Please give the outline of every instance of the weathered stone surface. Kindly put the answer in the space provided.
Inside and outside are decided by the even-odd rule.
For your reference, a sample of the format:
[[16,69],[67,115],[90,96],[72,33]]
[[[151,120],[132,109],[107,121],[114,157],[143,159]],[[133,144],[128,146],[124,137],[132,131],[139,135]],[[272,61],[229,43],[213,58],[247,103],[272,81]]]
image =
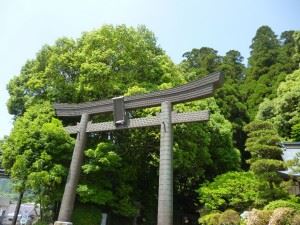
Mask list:
[[[154,126],[159,126],[161,123],[160,114],[156,116],[152,116],[141,118],[130,119],[127,125],[125,126],[120,126],[116,127],[113,121],[109,122],[95,123],[88,123],[86,132],[90,133],[93,132],[97,132],[110,131],[124,129],[128,129],[145,127]],[[180,113],[172,112],[172,124],[204,121],[208,121],[209,119],[209,112],[208,110],[204,110],[202,111],[190,112]],[[77,126],[71,126],[65,127],[66,131],[70,133],[71,134],[76,134],[79,130],[79,125],[75,125]]]
[[161,124],[161,129],[160,134],[161,132],[160,143],[160,155],[159,178],[158,204],[157,225],[173,225],[173,153],[172,148],[173,144],[172,121],[172,106],[170,102],[163,102],[161,106],[161,112],[160,116]]
[[[89,115],[84,113],[81,117],[80,125],[78,134],[77,135],[76,141],[73,153],[69,172],[60,209],[58,219],[58,221],[68,222],[71,221],[72,214],[74,206],[75,199],[76,193],[76,188],[79,180],[80,172],[83,160],[84,150],[86,142],[87,136],[86,129],[89,119]],[[69,225],[68,223],[65,224]]]

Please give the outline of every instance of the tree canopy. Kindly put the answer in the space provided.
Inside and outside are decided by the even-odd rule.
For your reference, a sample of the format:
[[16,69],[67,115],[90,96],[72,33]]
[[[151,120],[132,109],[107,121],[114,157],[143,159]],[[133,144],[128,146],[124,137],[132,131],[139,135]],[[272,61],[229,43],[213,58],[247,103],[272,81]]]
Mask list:
[[300,123],[300,113],[299,103],[300,95],[300,70],[296,70],[291,74],[287,75],[285,81],[281,83],[277,89],[277,94],[275,98],[271,100],[270,99],[266,99],[260,104],[258,113],[257,118],[265,120],[269,120],[270,122],[274,123],[278,130],[280,135],[291,139],[293,134],[295,138],[298,133],[295,133]]
[[180,74],[176,71],[175,66],[170,59],[157,44],[154,34],[143,26],[136,28],[126,27],[125,25],[117,26],[106,25],[99,29],[89,32],[84,33],[79,39],[75,40],[68,38],[62,38],[57,40],[53,46],[46,45],[37,53],[36,58],[27,62],[23,67],[19,76],[14,77],[10,82],[8,86],[10,97],[8,103],[8,108],[10,113],[16,115],[21,115],[27,106],[33,103],[46,100],[53,102],[79,102],[103,99],[121,95],[125,93],[129,87],[136,85],[150,90],[156,88],[158,84],[170,82],[174,84],[178,83],[182,81]]
[[[106,25],[98,29],[83,33],[78,39],[60,38],[52,45],[44,45],[34,59],[28,60],[21,69],[20,74],[12,79],[7,87],[10,96],[7,104],[9,112],[15,116],[14,127],[10,135],[0,141],[2,165],[10,175],[17,190],[22,191],[29,189],[35,193],[43,208],[49,210],[60,200],[71,157],[74,141],[64,130],[63,126],[74,125],[79,118],[57,119],[51,104],[55,102],[74,103],[106,99],[122,95],[126,96],[174,87],[200,78],[212,72],[221,71],[225,77],[223,86],[216,91],[214,97],[173,106],[175,111],[184,112],[210,109],[210,121],[203,123],[179,124],[174,125],[174,212],[193,214],[202,206],[207,210],[223,210],[206,218],[212,219],[224,217],[226,222],[228,217],[239,218],[237,212],[227,209],[232,208],[239,212],[250,207],[261,207],[269,201],[287,197],[287,194],[280,185],[281,180],[276,171],[284,168],[281,159],[282,149],[277,145],[282,139],[300,141],[299,93],[300,32],[289,30],[276,35],[268,25],[258,28],[250,46],[251,50],[248,65],[244,65],[244,58],[238,50],[228,50],[223,56],[211,47],[196,47],[184,53],[182,61],[176,66],[158,44],[154,34],[144,26],[134,27]],[[82,203],[98,210],[129,218],[139,217],[138,224],[154,224],[156,220],[159,158],[159,129],[148,127],[148,128],[89,134],[80,184],[77,189],[77,204],[84,207]],[[159,113],[159,107],[130,111],[131,117],[143,117]],[[93,122],[112,120],[112,115],[105,114],[92,117]]]
[[35,193],[42,208],[49,208],[55,201],[59,201],[61,196],[61,192],[67,173],[70,160],[70,154],[73,148],[74,141],[64,129],[61,122],[54,117],[54,110],[48,101],[44,103],[32,106],[25,112],[23,116],[18,118],[14,123],[14,127],[10,135],[1,143],[2,155],[1,157],[2,165],[13,181],[16,189],[21,192],[29,190]]
[[205,208],[211,210],[220,210],[224,211],[228,208],[234,209],[241,212],[246,209],[256,204],[259,198],[258,194],[260,181],[255,177],[254,173],[250,172],[230,172],[223,174],[216,177],[213,182],[204,185],[198,189],[199,196],[200,202],[204,203]]

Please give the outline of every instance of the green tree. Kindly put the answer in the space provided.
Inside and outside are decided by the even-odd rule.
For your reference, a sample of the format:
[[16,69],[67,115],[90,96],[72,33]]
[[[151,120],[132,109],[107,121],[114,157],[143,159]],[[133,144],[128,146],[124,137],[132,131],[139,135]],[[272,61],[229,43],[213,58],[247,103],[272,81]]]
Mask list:
[[210,73],[215,72],[217,67],[221,64],[221,57],[217,55],[217,51],[211,48],[205,47],[201,47],[203,48],[197,49],[195,48],[190,51],[183,54],[184,59],[181,63],[181,66],[185,73],[186,78],[188,81],[196,79],[204,76]]
[[223,86],[216,91],[216,101],[220,109],[222,114],[232,123],[233,129],[233,140],[234,146],[238,148],[241,152],[242,158],[242,164],[243,168],[248,168],[244,160],[249,157],[247,153],[248,152],[244,152],[245,146],[246,135],[242,128],[249,122],[249,117],[247,107],[245,103],[245,98],[241,91],[241,86],[244,81],[245,75],[245,67],[242,62],[243,62],[243,58],[239,52],[234,50],[229,51],[223,58],[222,64],[217,69],[223,73],[225,77],[225,81]]
[[201,187],[198,190],[200,202],[203,204],[206,209],[211,210],[219,210],[223,211],[227,209],[234,209],[240,212],[250,207],[253,207],[259,199],[258,193],[260,182],[252,172],[230,172],[217,176],[212,182],[205,184]]
[[267,99],[262,103],[260,104],[258,113],[257,114],[257,118],[263,120],[267,120],[274,124],[277,129],[279,133],[282,137],[291,138],[297,138],[297,128],[300,121],[300,111],[299,107],[300,91],[300,70],[296,70],[291,74],[287,75],[285,81],[280,83],[279,87],[277,89],[277,97],[271,100]]
[[2,153],[1,159],[3,168],[9,173],[16,189],[20,192],[27,190],[33,191],[36,195],[40,204],[43,212],[54,206],[55,201],[59,201],[61,194],[61,189],[67,173],[67,168],[70,158],[70,154],[73,148],[73,141],[64,129],[61,122],[54,118],[54,111],[49,103],[45,102],[42,104],[34,105],[27,110],[22,117],[20,117],[15,121],[13,130],[9,136],[5,139],[1,145]]
[[[300,63],[300,31],[297,31],[293,33],[293,38],[295,42],[295,52],[293,56],[294,61]],[[300,68],[300,64],[298,64],[298,68]]]
[[27,106],[35,102],[46,100],[53,102],[77,102],[97,100],[117,96],[125,93],[129,87],[136,85],[150,90],[156,88],[158,84],[171,82],[175,84],[182,81],[180,76],[171,60],[157,44],[153,33],[143,26],[138,27],[137,29],[123,25],[119,26],[106,25],[99,29],[89,32],[84,33],[78,40],[67,38],[58,39],[53,46],[46,45],[37,54],[36,58],[27,62],[22,69],[19,76],[14,77],[10,82],[8,86],[10,97],[7,105],[10,113],[16,115],[21,115]]
[[[243,130],[243,126],[249,122],[249,118],[245,102],[245,98],[242,93],[240,87],[244,80],[245,76],[245,67],[243,64],[243,58],[240,53],[240,52],[233,50],[228,51],[225,56],[219,56],[215,49],[204,47],[199,49],[193,49],[189,52],[187,52],[182,56],[185,58],[180,65],[186,79],[191,80],[197,79],[208,73],[219,71],[223,73],[225,78],[223,86],[216,91],[215,98],[220,109],[225,118],[231,122],[233,127],[233,140],[234,146],[240,150],[242,154],[242,159],[247,158],[247,153],[244,152],[244,145],[246,137],[245,133]],[[245,163],[243,159],[243,167],[245,167]]]
[[266,98],[273,99],[276,95],[276,90],[279,85],[285,78],[286,74],[290,73],[298,67],[299,59],[297,59],[297,42],[295,37],[296,32],[292,31],[286,31],[282,33],[279,40],[270,27],[266,26],[262,26],[257,31],[255,36],[252,41],[251,50],[251,54],[249,58],[249,65],[247,69],[247,74],[245,82],[242,88],[245,96],[248,96],[247,103],[251,119],[255,119],[254,118],[258,109],[258,105]]
[[199,183],[202,183],[206,180],[210,180],[216,176],[228,171],[240,170],[240,152],[233,146],[232,137],[232,127],[230,122],[224,118],[219,109],[214,98],[195,102],[184,105],[179,105],[174,109],[180,112],[210,109],[210,119],[208,122],[191,124],[184,124],[176,125],[174,131],[174,182],[175,210],[177,206],[182,211],[192,212],[196,210],[197,200],[197,196],[194,191],[199,187]]
[[282,68],[287,74],[291,73],[298,68],[300,60],[296,58],[296,54],[300,52],[296,47],[297,43],[297,37],[296,39],[297,32],[292,30],[288,31],[286,31],[281,33],[280,39],[281,47],[280,52],[278,58],[279,63],[280,63]]
[[299,143],[300,139],[300,123],[296,124],[292,126],[291,136],[294,141],[298,141]]
[[132,179],[130,171],[127,166],[122,163],[122,159],[118,154],[116,150],[116,146],[109,142],[100,142],[95,149],[89,149],[84,152],[87,158],[85,165],[83,165],[83,171],[86,175],[79,186],[78,191],[80,198],[82,202],[87,202],[96,204],[102,207],[105,212],[108,209],[112,209],[112,211],[118,214],[131,217],[137,215],[137,209],[134,204],[133,193],[134,191],[129,184],[131,179]]
[[271,94],[277,80],[282,78],[279,77],[281,71],[279,69],[277,64],[280,51],[280,43],[275,34],[269,26],[263,26],[258,29],[250,47],[251,50],[250,55],[248,62],[247,74],[245,84],[243,90],[246,96],[248,96],[247,102],[248,108],[251,118],[255,116],[256,111],[259,104],[263,99]]
[[251,157],[248,161],[250,164],[250,168],[260,180],[268,182],[268,186],[264,185],[261,185],[261,192],[262,196],[266,201],[282,197],[283,191],[279,187],[279,185],[282,180],[278,173],[279,170],[284,170],[284,166],[281,158],[282,150],[279,145],[280,141],[280,137],[278,136],[277,132],[272,123],[269,122],[256,120],[252,122],[245,126],[245,130],[248,134],[248,138],[246,142],[246,150],[250,152]]
[[266,26],[261,26],[256,32],[256,36],[252,39],[252,43],[250,46],[251,51],[250,53],[251,55],[248,61],[249,65],[249,71],[247,76],[251,77],[255,80],[258,80],[262,75],[267,74],[271,66],[277,63],[279,52],[280,45],[279,41],[277,37],[270,27]]
[[[110,98],[115,96],[149,92],[153,90],[168,88],[189,81],[188,77],[182,75],[182,67],[178,69],[170,59],[157,44],[153,33],[144,27],[134,28],[123,26],[112,26],[108,25],[94,31],[85,33],[77,40],[66,38],[59,39],[53,46],[44,46],[35,59],[27,62],[22,69],[20,75],[14,78],[9,84],[8,88],[10,95],[8,106],[10,112],[20,118],[30,106],[48,100],[52,102],[68,102],[72,103]],[[141,216],[145,217],[149,224],[154,223],[156,219],[157,192],[158,182],[157,176],[159,155],[159,130],[155,128],[146,128],[142,130],[127,130],[89,135],[83,173],[78,191],[81,201],[91,204],[96,204],[105,210],[122,215],[133,216],[140,211]],[[239,169],[240,161],[239,151],[234,148],[232,140],[232,126],[222,114],[214,98],[203,101],[198,101],[174,107],[179,111],[192,111],[210,109],[212,117],[208,123],[183,124],[174,126],[175,209],[181,209],[187,213],[195,212],[196,195],[194,191],[200,183],[226,171]],[[206,49],[207,57],[203,55],[203,65],[208,67],[199,75],[203,76],[212,71],[215,66],[220,64],[220,58],[213,59],[216,54],[212,49]],[[130,112],[133,117],[153,115],[158,112],[157,108],[138,110]],[[99,121],[110,120],[111,114],[92,117],[93,122]],[[232,53],[229,58],[236,58],[236,68],[240,69],[238,54]],[[63,119],[63,125],[74,124],[77,118],[72,119]],[[95,179],[102,176],[103,180]],[[241,75],[236,71],[236,77]]]

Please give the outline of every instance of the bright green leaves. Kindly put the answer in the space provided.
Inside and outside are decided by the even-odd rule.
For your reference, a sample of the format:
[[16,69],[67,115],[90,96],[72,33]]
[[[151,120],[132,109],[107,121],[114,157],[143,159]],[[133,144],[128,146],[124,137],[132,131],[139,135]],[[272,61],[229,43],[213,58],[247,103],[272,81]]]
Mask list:
[[[295,62],[300,63],[300,31],[297,31],[293,33],[293,38],[295,41],[295,45],[294,50],[295,48],[295,54],[294,52],[293,58]],[[297,66],[300,68],[300,65]]]
[[105,207],[110,207],[117,213],[126,216],[132,216],[136,214],[137,210],[132,200],[133,188],[125,182],[128,182],[127,178],[129,174],[124,174],[124,165],[120,156],[116,152],[116,146],[109,142],[100,142],[95,149],[89,149],[84,152],[87,158],[87,162],[82,167],[83,171],[86,176],[82,183],[78,187],[77,191],[82,202],[90,202]]
[[88,202],[93,203],[99,205],[105,205],[109,203],[114,199],[112,191],[104,186],[90,184],[88,185],[79,185],[79,187],[77,189],[78,195],[79,193],[80,198],[83,203]]
[[59,120],[53,118],[55,112],[49,102],[45,102],[42,104],[38,104],[28,108],[24,115],[18,118],[15,122],[14,127],[10,135],[1,143],[2,155],[2,165],[12,178],[18,191],[23,191],[29,189],[34,192],[39,200],[43,202],[42,207],[48,207],[49,201],[52,202],[56,200],[58,191],[57,191],[65,178],[67,173],[67,169],[65,164],[69,162],[71,151],[74,145],[74,140],[67,134]]
[[291,136],[294,141],[300,141],[300,123],[296,124],[293,126],[292,127]]
[[97,145],[96,149],[89,149],[85,151],[85,155],[87,156],[88,160],[87,164],[84,165],[83,168],[84,173],[88,174],[93,172],[97,172],[112,171],[110,172],[117,170],[121,167],[121,158],[115,152],[115,147],[112,143],[102,142]]
[[260,181],[256,178],[252,172],[229,172],[216,177],[213,182],[204,185],[198,190],[200,202],[203,203],[205,208],[209,210],[224,210],[230,208],[241,211],[255,205],[258,197],[258,189]]
[[157,44],[153,33],[143,27],[134,28],[123,25],[119,26],[106,25],[99,29],[85,33],[77,40],[66,38],[61,38],[52,46],[44,46],[34,60],[27,62],[21,71],[20,75],[12,80],[8,86],[10,97],[8,104],[9,112],[18,116],[24,112],[26,107],[41,101],[46,100],[53,102],[76,102],[89,101],[109,98],[124,94],[129,87],[136,85],[150,90],[156,88],[157,85],[170,82],[176,84],[182,82],[180,74],[174,64],[170,59]]
[[263,180],[270,181],[278,185],[282,180],[279,176],[277,171],[281,171],[285,169],[283,161],[271,159],[259,159],[254,162],[251,165],[250,169],[259,177]]
[[280,135],[284,137],[291,138],[293,134],[291,133],[294,128],[293,127],[300,123],[300,118],[299,114],[300,110],[299,104],[300,94],[300,70],[297,70],[292,73],[286,76],[286,80],[280,84],[277,90],[277,96],[272,100],[267,99],[260,105],[259,110],[257,116],[258,119],[268,120],[274,123]]

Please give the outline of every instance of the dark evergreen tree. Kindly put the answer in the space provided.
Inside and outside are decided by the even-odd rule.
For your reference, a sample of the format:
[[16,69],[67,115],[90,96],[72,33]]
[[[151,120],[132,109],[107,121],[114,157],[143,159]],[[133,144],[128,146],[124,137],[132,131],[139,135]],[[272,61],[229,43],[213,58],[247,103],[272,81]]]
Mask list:
[[250,47],[251,48],[251,52],[248,63],[247,74],[245,82],[243,86],[243,92],[246,97],[247,95],[247,104],[251,120],[255,117],[259,104],[266,98],[273,99],[276,95],[276,90],[280,82],[282,82],[285,78],[286,74],[290,73],[296,69],[299,62],[295,56],[296,54],[296,42],[294,36],[295,31],[286,31],[282,33],[279,40],[270,27],[266,26],[263,26],[258,29]]
[[271,67],[273,65],[277,63],[279,53],[280,45],[279,41],[277,37],[270,27],[266,26],[261,26],[257,31],[255,36],[252,41],[252,44],[250,45],[251,51],[250,53],[251,55],[248,61],[249,65],[248,72],[247,76],[257,81],[262,75],[267,74]]
[[289,74],[293,72],[294,70],[298,69],[299,62],[300,61],[293,56],[297,53],[296,42],[296,41],[294,37],[296,33],[296,32],[291,30],[289,31],[283,31],[280,37],[281,48],[278,60],[281,65],[282,70],[286,73]]
[[280,44],[278,38],[269,26],[263,26],[258,29],[250,47],[251,49],[250,56],[248,60],[248,64],[247,75],[243,89],[244,95],[247,96],[247,104],[249,112],[251,118],[255,118],[254,117],[257,110],[258,106],[263,99],[268,96],[272,93],[272,88],[277,80],[281,72],[277,70],[276,63],[278,62],[278,58],[280,50]]
[[243,63],[243,58],[240,53],[240,52],[233,50],[228,51],[225,56],[219,56],[216,50],[206,47],[199,49],[194,49],[190,52],[186,52],[183,56],[186,58],[181,62],[181,67],[184,72],[186,79],[193,80],[202,77],[205,73],[219,71],[223,73],[225,77],[225,81],[222,87],[217,90],[215,97],[217,103],[220,108],[221,112],[233,125],[233,137],[234,145],[242,152],[242,160],[244,167],[247,167],[244,158],[248,158],[248,154],[244,150],[244,145],[246,137],[242,127],[249,122],[249,117],[247,112],[247,108],[245,104],[245,97],[242,95],[240,87],[245,78],[245,67]]
[[223,87],[217,90],[215,97],[218,105],[220,108],[223,115],[232,123],[233,127],[233,138],[234,144],[241,152],[242,164],[243,168],[247,168],[247,164],[245,163],[245,159],[249,158],[249,154],[244,151],[245,145],[246,135],[243,129],[244,125],[249,122],[249,118],[245,102],[245,98],[242,94],[240,87],[244,80],[245,76],[245,67],[243,63],[243,58],[239,52],[234,50],[230,50],[223,58],[222,63],[217,70],[222,71],[225,77],[225,81]]

